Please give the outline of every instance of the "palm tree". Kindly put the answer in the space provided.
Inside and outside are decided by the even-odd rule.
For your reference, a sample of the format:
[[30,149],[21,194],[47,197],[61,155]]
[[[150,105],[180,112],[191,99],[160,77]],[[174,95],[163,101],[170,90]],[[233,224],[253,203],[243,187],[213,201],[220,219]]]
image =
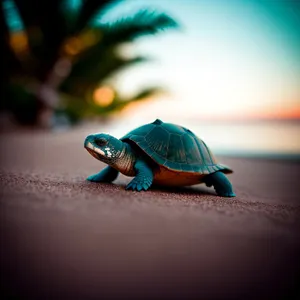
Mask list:
[[[67,0],[38,1],[30,0],[5,0],[3,3],[2,20],[4,16],[4,38],[9,66],[9,96],[2,107],[13,112],[20,122],[37,123],[42,112],[62,112],[68,115],[71,120],[76,121],[82,117],[94,115],[107,116],[112,112],[120,110],[133,101],[141,100],[150,95],[162,89],[158,87],[149,87],[129,99],[123,99],[115,87],[102,86],[109,77],[124,68],[147,60],[145,56],[140,56],[128,58],[124,57],[117,51],[118,47],[124,43],[131,43],[141,36],[158,34],[164,30],[178,27],[177,23],[165,13],[144,9],[109,24],[96,22],[98,17],[125,0],[79,0],[76,9],[69,9]],[[14,13],[19,12],[21,28],[13,28],[11,21]]]

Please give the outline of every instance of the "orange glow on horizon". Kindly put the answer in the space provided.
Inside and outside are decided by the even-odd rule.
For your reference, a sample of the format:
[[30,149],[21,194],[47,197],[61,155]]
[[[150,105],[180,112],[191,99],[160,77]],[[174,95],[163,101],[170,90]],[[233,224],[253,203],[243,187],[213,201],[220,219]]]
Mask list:
[[196,105],[187,109],[187,107],[183,101],[174,101],[171,99],[160,99],[157,97],[149,97],[149,99],[145,99],[144,101],[131,103],[123,109],[122,114],[126,115],[138,113],[147,116],[161,116],[161,118],[173,118],[173,117],[203,120],[227,121],[270,120],[300,120],[300,105],[294,104],[295,105],[288,104],[284,108],[282,104],[280,107],[276,106],[271,106],[250,110],[245,109],[238,112],[223,112],[219,111],[215,113],[207,111],[201,111]]
[[246,120],[244,121],[251,120],[300,120],[300,107],[295,107],[280,108],[280,109],[274,107],[263,110],[254,111],[246,112],[248,111],[241,112],[238,114],[214,115],[210,115],[200,116],[202,120],[203,119],[235,120],[239,121],[240,120]]
[[269,118],[280,119],[300,119],[300,106],[296,107],[282,108],[279,110],[270,110],[262,112],[258,116],[269,119]]
[[153,103],[160,99],[159,98],[154,96],[150,96],[141,100],[132,102],[130,103],[125,107],[124,107],[120,113],[124,115],[129,115],[133,114],[133,112],[143,111],[147,111],[147,107],[150,107],[152,103]]

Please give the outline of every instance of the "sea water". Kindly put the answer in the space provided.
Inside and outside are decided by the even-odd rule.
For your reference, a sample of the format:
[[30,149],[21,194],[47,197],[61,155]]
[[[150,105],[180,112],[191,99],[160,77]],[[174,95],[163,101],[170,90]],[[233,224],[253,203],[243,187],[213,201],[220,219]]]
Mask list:
[[[300,157],[300,120],[274,120],[252,121],[215,121],[211,122],[205,121],[191,121],[187,120],[183,121],[178,120],[178,123],[188,128],[205,141],[214,153],[221,155],[264,156],[287,157]],[[116,136],[120,137],[134,128],[140,125],[136,120],[128,120],[115,123],[111,126],[110,131]]]

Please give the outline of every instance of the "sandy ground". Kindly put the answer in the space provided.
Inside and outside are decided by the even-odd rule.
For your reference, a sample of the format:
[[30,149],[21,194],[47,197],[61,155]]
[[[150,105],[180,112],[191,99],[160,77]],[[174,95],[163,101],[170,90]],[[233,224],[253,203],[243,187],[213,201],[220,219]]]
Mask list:
[[238,197],[231,199],[217,197],[214,191],[202,185],[187,188],[167,190],[155,189],[140,193],[123,190],[130,179],[121,175],[114,184],[98,184],[85,181],[87,176],[100,170],[103,166],[83,149],[83,142],[86,132],[74,130],[68,133],[14,133],[0,135],[1,148],[1,292],[9,299],[137,299],[271,299],[292,299],[296,291],[300,248],[299,238],[300,192],[299,186],[300,164],[295,162],[219,157],[220,161],[232,167],[236,173],[230,175]]

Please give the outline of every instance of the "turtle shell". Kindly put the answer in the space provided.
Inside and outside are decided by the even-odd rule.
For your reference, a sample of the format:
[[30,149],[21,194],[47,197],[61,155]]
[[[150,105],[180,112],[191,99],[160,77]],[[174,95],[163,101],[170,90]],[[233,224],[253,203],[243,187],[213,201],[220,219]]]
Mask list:
[[165,167],[170,170],[180,172],[188,172],[204,174],[209,174],[217,171],[221,171],[225,173],[232,173],[231,169],[224,165],[218,164],[212,153],[204,142],[188,129],[181,126],[169,123],[165,123],[158,119],[152,123],[144,125],[133,130],[120,139],[123,141],[129,140],[134,143],[159,165]]

